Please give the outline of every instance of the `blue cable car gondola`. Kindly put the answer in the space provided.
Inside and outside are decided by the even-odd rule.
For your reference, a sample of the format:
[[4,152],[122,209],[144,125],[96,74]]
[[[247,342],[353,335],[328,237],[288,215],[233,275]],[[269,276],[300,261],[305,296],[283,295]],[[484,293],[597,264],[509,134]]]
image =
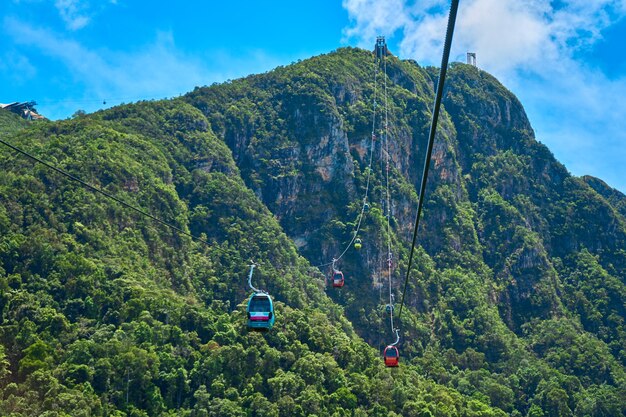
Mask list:
[[267,292],[255,288],[252,284],[252,277],[254,269],[256,266],[252,261],[248,277],[248,286],[254,291],[248,301],[246,313],[247,315],[247,327],[252,330],[267,331],[273,327],[275,320],[273,301]]
[[273,304],[271,297],[266,293],[258,292],[253,294],[252,294],[248,302],[247,309],[247,325],[249,329],[262,331],[271,329],[274,325],[275,319]]

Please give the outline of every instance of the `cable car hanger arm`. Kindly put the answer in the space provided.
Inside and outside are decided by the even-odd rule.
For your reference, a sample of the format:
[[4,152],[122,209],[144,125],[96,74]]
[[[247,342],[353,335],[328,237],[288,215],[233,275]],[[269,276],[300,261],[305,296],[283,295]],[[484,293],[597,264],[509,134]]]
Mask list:
[[252,284],[252,278],[254,269],[257,265],[251,260],[250,268],[248,276],[248,284],[251,289],[256,293],[262,293],[267,294],[267,292],[266,291],[255,288]]

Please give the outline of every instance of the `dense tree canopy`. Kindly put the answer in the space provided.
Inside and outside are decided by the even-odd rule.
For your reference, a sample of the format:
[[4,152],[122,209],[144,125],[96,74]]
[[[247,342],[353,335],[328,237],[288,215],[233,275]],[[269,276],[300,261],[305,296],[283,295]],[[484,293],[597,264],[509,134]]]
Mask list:
[[[325,287],[325,272],[314,266],[328,262],[350,240],[365,185],[374,91],[389,90],[393,267],[391,283],[398,299],[405,272],[436,71],[389,56],[386,73],[374,79],[373,57],[368,51],[346,48],[266,73],[196,90],[179,99],[126,105],[64,121],[26,124],[0,110],[0,137],[207,242],[193,241],[3,147],[0,152],[0,415],[13,416],[452,416],[617,416],[626,414],[626,249],[625,196],[595,178],[573,178],[535,138],[520,102],[490,75],[464,64],[452,65],[425,203],[424,221],[401,324],[401,367],[385,369],[378,351],[392,340],[384,308],[388,279],[379,265],[386,254],[384,179],[380,140],[374,146],[371,207],[362,225],[363,250],[348,252],[341,264],[347,283],[340,291]],[[270,333],[250,333],[245,328],[246,273],[251,258],[259,264],[253,280],[276,298],[276,325]]]

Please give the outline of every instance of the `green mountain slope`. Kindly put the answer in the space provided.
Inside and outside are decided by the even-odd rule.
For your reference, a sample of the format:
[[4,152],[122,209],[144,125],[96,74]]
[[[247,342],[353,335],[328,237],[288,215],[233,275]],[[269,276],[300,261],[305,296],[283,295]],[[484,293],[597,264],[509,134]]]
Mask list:
[[603,181],[599,179],[592,176],[583,176],[582,179],[584,181],[603,197],[612,204],[614,208],[621,214],[626,217],[626,195],[619,191],[610,187]]
[[0,109],[0,137],[2,137],[16,132],[24,128],[28,125],[28,122],[17,115],[9,111],[4,109]]
[[[325,289],[324,276],[315,266],[329,262],[351,240],[365,187],[374,92],[387,85],[390,105],[393,272],[391,277],[396,299],[404,276],[436,75],[435,70],[390,57],[386,77],[374,75],[373,57],[368,51],[346,48],[264,74],[196,90],[178,100],[132,104],[62,122],[41,124],[7,136],[10,141],[131,203],[208,241],[208,245],[178,234],[5,149],[0,149],[0,415],[379,416],[624,415],[626,393],[625,272],[625,222],[616,197],[570,175],[534,137],[520,102],[490,75],[459,63],[450,70],[417,256],[402,319],[401,368],[385,369],[377,350],[393,340],[384,311],[387,278],[381,265],[386,258],[381,141],[376,141],[368,212],[361,230],[364,246],[360,253],[350,249],[339,265],[348,278],[342,290]],[[259,264],[254,281],[276,298],[277,325],[267,334],[247,333],[244,320],[247,266],[252,258]]]
[[[434,365],[422,355],[446,353],[438,381],[463,378],[466,372],[456,358],[472,349],[487,360],[479,366],[488,378],[508,377],[507,388],[514,392],[514,407],[526,414],[532,404],[544,408],[547,387],[525,382],[519,360],[562,373],[544,379],[576,378],[578,387],[559,385],[568,394],[567,408],[574,413],[580,396],[591,395],[600,385],[613,392],[614,399],[624,397],[624,287],[626,225],[610,201],[570,174],[533,135],[532,128],[519,101],[491,76],[468,65],[454,64],[449,75],[440,130],[435,146],[417,267],[407,295],[411,316],[403,319],[403,351],[417,356],[414,363]],[[247,184],[259,195],[306,257],[318,265],[333,258],[350,241],[364,191],[374,92],[382,88],[380,77],[376,87],[371,53],[348,48],[265,74],[193,91],[186,99],[202,111],[230,147]],[[391,58],[387,64],[387,83],[390,99],[393,217],[396,266],[393,277],[396,296],[405,271],[407,248],[420,173],[437,71]],[[375,162],[371,210],[360,233],[366,243],[361,253],[350,251],[341,266],[349,278],[347,288],[331,296],[344,306],[358,333],[371,344],[382,346],[392,340],[382,313],[381,282],[386,249],[381,239],[383,224],[383,166]],[[552,328],[562,329],[560,339],[549,335]],[[592,378],[587,365],[598,366]],[[590,357],[603,357],[603,366]],[[375,144],[374,155],[380,154],[380,144]],[[545,341],[546,349],[535,348]]]
[[[421,376],[414,369],[386,370],[374,350],[357,337],[341,309],[324,295],[322,277],[299,255],[274,218],[253,193],[245,187],[227,148],[212,132],[204,115],[186,103],[174,101],[129,105],[98,114],[38,127],[10,138],[12,142],[125,200],[209,241],[210,245],[194,242],[26,160],[3,149],[0,156],[4,170],[0,182],[1,329],[1,415],[187,415],[200,416],[285,415],[387,415],[434,410],[495,412],[488,406]],[[249,293],[245,287],[246,265],[252,257],[259,263],[254,283],[271,291],[277,301],[277,326],[267,335],[246,332],[242,302]]]

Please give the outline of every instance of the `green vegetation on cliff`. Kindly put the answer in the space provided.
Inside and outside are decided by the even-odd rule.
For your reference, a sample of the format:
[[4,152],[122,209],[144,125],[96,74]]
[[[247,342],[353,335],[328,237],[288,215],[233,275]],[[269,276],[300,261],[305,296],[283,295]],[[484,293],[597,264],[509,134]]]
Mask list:
[[17,115],[9,111],[4,109],[0,109],[0,138],[7,135],[12,134],[26,127],[28,122]]
[[[377,349],[390,341],[381,293],[380,261],[386,248],[380,239],[383,228],[383,169],[378,160],[373,171],[372,206],[363,226],[364,250],[348,253],[341,266],[347,277],[345,288],[325,292],[323,272],[312,266],[328,262],[350,239],[363,189],[374,86],[372,55],[350,47],[263,74],[195,90],[182,99],[127,105],[61,122],[36,124],[20,130],[1,118],[0,128],[13,143],[128,202],[209,241],[210,246],[190,240],[7,150],[0,153],[0,415],[207,416],[617,416],[626,414],[626,309],[626,222],[617,195],[570,175],[535,138],[519,101],[493,78],[473,67],[457,64],[451,68],[426,204],[417,263],[407,294],[408,308],[402,319],[401,368],[384,369]],[[393,207],[394,292],[403,277],[433,93],[433,71],[391,57],[387,68],[390,105]],[[250,258],[259,263],[254,280],[276,298],[276,327],[267,334],[247,333],[244,320],[245,280]]]

